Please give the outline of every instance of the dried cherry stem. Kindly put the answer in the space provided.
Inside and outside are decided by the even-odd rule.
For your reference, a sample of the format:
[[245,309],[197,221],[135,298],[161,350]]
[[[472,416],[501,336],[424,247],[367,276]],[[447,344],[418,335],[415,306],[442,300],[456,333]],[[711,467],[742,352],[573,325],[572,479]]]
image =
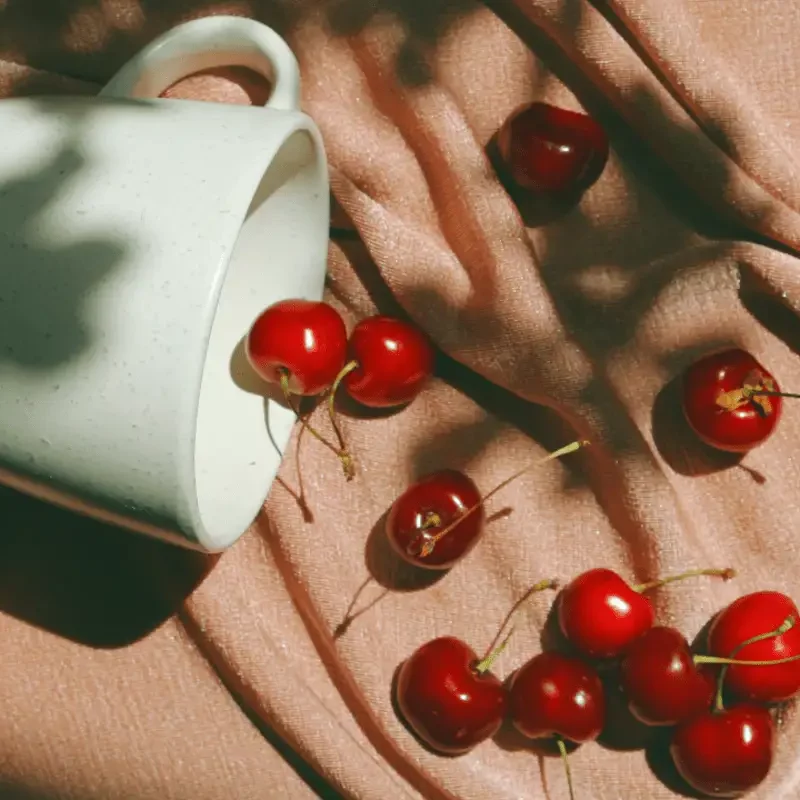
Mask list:
[[751,390],[746,388],[742,390],[744,396],[748,398],[757,396],[778,397],[800,399],[800,394],[796,393],[789,393],[780,391],[760,390]]
[[345,377],[359,367],[358,361],[349,361],[342,369],[336,377],[329,391],[328,400],[328,415],[333,429],[335,433],[342,453],[348,453],[347,447],[336,418],[335,398],[339,387]]
[[567,782],[570,800],[575,800],[575,796],[569,760],[566,745],[562,737],[559,736],[555,738],[565,771]]
[[710,656],[694,656],[695,663],[723,664],[718,677],[714,705],[715,711],[724,711],[723,693],[724,683],[730,665],[766,666],[785,663],[800,660],[800,655],[769,661],[756,661],[736,660],[735,656],[744,648],[752,644],[782,635],[794,627],[796,620],[793,616],[788,616],[778,628],[752,637],[739,644],[730,654],[728,658],[721,658]]
[[590,444],[589,440],[577,440],[549,454],[540,460],[530,463],[501,482],[480,499],[478,503],[468,509],[449,525],[441,531],[430,537],[424,542],[419,555],[424,558],[430,555],[433,551],[437,542],[453,530],[466,518],[482,507],[491,497],[531,469],[552,460],[562,457]]
[[280,380],[280,384],[284,397],[290,409],[303,427],[318,440],[336,454],[341,463],[344,475],[347,480],[352,480],[355,474],[354,467],[350,454],[342,447],[338,448],[315,429],[299,411],[294,402],[294,396],[291,391],[289,385],[289,372],[284,369],[279,369]]
[[732,579],[736,576],[736,571],[732,568],[711,568],[709,569],[697,569],[674,575],[661,578],[641,584],[632,587],[635,592],[642,593],[672,583],[694,577],[705,576],[721,577],[725,581]]

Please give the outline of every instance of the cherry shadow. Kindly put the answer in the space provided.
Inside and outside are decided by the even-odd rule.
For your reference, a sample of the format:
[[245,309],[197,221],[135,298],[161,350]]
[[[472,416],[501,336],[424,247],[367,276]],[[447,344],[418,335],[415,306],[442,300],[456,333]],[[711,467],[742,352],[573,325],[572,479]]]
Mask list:
[[449,570],[425,570],[408,563],[399,557],[391,546],[385,531],[385,524],[388,513],[388,508],[371,529],[365,548],[366,565],[369,573],[376,582],[387,590],[403,592],[410,592],[423,590],[437,583],[448,574]]
[[546,618],[539,635],[541,648],[543,652],[555,651],[570,656],[581,657],[574,646],[565,637],[560,626],[558,617],[562,591],[558,591],[550,607]]
[[[400,413],[405,410],[410,403],[386,408],[375,408],[364,406],[353,399],[343,387],[340,387],[336,395],[336,409],[337,415],[341,415],[356,420],[367,420],[388,418]],[[322,404],[326,406],[324,411],[327,415],[327,399]]]
[[0,491],[0,516],[3,520],[3,535],[0,544],[0,610],[27,623],[90,647],[111,649],[129,645],[155,630],[179,609],[185,600],[210,572],[218,558],[187,550],[102,524],[2,487]]
[[359,587],[356,591],[341,621],[334,629],[332,636],[334,640],[338,640],[346,634],[356,620],[371,610],[388,595],[390,590],[386,588],[375,597],[364,604],[359,608],[357,608],[360,599],[367,588],[375,579],[370,575]]
[[608,750],[623,752],[628,752],[646,749],[652,738],[656,729],[641,722],[630,712],[624,692],[621,686],[618,665],[614,662],[602,675],[606,705],[606,719],[604,727],[597,741],[599,745]]
[[667,788],[677,796],[699,800],[705,800],[708,796],[697,791],[686,782],[679,773],[675,765],[670,752],[670,746],[674,730],[673,728],[656,728],[651,740],[645,749],[645,760],[649,768],[656,778]]
[[711,474],[739,466],[744,454],[724,452],[711,447],[702,442],[688,425],[682,410],[682,377],[677,376],[664,386],[657,396],[652,408],[651,417],[653,439],[658,452],[671,469],[684,476],[698,476]]

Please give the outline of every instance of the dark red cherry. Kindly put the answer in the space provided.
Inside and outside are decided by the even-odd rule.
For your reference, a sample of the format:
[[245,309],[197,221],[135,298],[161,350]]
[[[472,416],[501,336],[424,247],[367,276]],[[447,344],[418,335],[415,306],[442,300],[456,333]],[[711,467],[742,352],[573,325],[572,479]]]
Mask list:
[[[787,595],[773,591],[761,591],[742,596],[725,608],[716,618],[709,629],[708,638],[709,652],[716,657],[730,658],[735,651],[735,659],[749,661],[769,661],[800,656],[800,615],[794,602]],[[800,694],[800,660],[779,664],[755,666],[729,665],[725,679],[725,688],[740,699],[759,703],[773,703],[787,700]],[[779,635],[770,635],[760,641],[740,646],[751,639],[778,630],[787,619],[795,620],[790,628]]]
[[774,725],[769,711],[761,706],[743,705],[720,711],[708,711],[684,723],[676,729],[671,746],[672,757],[679,774],[697,791],[712,797],[736,797],[755,788],[767,777],[772,763],[775,739]]
[[782,409],[782,397],[757,392],[781,392],[780,388],[774,378],[752,355],[741,349],[732,349],[706,356],[690,366],[683,377],[683,411],[690,426],[703,442],[720,450],[740,453],[747,452],[765,441],[773,432],[780,418]]
[[454,755],[464,753],[495,734],[499,730],[507,708],[507,694],[500,680],[482,666],[473,650],[458,638],[445,637],[432,640],[418,648],[400,668],[396,689],[397,704],[404,719],[421,740],[437,752]]
[[643,723],[656,726],[675,725],[711,709],[716,691],[716,672],[708,666],[696,666],[688,642],[681,632],[671,627],[655,626],[642,634],[626,648],[620,665],[621,683],[631,713]]
[[[409,487],[393,504],[386,519],[386,532],[393,548],[401,558],[419,567],[441,570],[450,568],[473,548],[479,539],[484,528],[485,514],[482,505],[465,517],[466,511],[482,502],[479,490],[469,476],[454,470],[444,470],[427,475]],[[435,542],[433,538],[462,517],[461,521]],[[426,543],[434,544],[429,553],[425,549]]]
[[513,724],[524,736],[535,739],[555,736],[577,743],[593,740],[601,733],[605,722],[605,697],[602,682],[594,668],[582,660],[555,652],[546,652],[533,657],[515,673],[509,688],[509,715]]
[[280,385],[283,376],[291,395],[315,395],[331,386],[344,365],[347,347],[347,335],[344,322],[338,312],[326,303],[296,299],[277,302],[261,313],[251,327],[245,342],[246,356],[255,371],[263,380]]
[[363,406],[374,408],[388,408],[409,403],[417,396],[433,372],[434,360],[434,351],[426,336],[416,327],[401,320],[385,316],[374,316],[362,320],[352,331],[349,342],[348,357],[353,367],[343,379],[344,386],[351,397]]
[[522,188],[543,194],[562,196],[582,192],[596,181],[602,172],[609,154],[608,138],[602,128],[587,115],[538,102],[518,109],[505,123],[498,134],[497,143],[500,156],[511,180]]

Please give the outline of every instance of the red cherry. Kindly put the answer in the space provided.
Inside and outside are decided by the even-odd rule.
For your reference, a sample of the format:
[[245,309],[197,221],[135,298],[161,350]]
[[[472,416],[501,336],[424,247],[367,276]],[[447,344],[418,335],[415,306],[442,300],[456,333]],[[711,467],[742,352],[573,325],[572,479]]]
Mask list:
[[347,340],[345,324],[338,312],[326,303],[296,299],[291,299],[276,303],[265,310],[254,322],[246,338],[245,349],[249,362],[261,378],[271,383],[279,384],[288,380],[288,392],[297,395],[314,395],[331,386],[345,363]]
[[716,689],[716,675],[713,669],[696,665],[685,637],[676,628],[657,626],[649,629],[630,644],[625,651],[620,665],[621,683],[631,713],[642,722],[649,725],[676,725],[710,709],[714,700]]
[[514,726],[526,737],[534,739],[556,736],[576,743],[588,742],[598,737],[605,723],[605,697],[602,683],[595,669],[582,660],[555,652],[546,652],[533,657],[516,672],[509,688],[509,715]]
[[[710,627],[708,637],[709,651],[713,656],[748,661],[769,661],[800,656],[800,625],[794,624],[780,635],[769,635],[769,631],[777,631],[785,620],[792,618],[796,623],[800,618],[796,604],[784,594],[773,591],[762,591],[740,597],[720,613]],[[792,698],[800,692],[800,660],[780,664],[756,666],[729,665],[725,679],[725,686],[733,694],[748,701],[764,703],[780,702]],[[762,640],[741,646],[744,642],[767,633]]]
[[492,656],[480,662],[473,650],[460,640],[452,637],[445,637],[432,640],[418,648],[400,668],[396,690],[397,704],[405,720],[421,740],[438,752],[453,755],[466,752],[493,735],[499,730],[507,708],[507,694],[500,680],[490,672],[486,666]]
[[654,610],[650,601],[643,593],[666,584],[702,575],[722,577],[725,581],[736,575],[732,569],[700,569],[662,578],[633,587],[613,570],[598,568],[583,573],[572,580],[561,593],[558,609],[558,619],[562,633],[572,644],[586,655],[595,658],[613,658],[619,656],[628,645],[654,625]]
[[775,378],[750,354],[740,349],[732,349],[704,357],[689,367],[683,378],[683,410],[689,425],[703,442],[720,450],[739,453],[747,452],[765,441],[772,433],[780,419],[782,408],[782,397],[776,394],[757,394],[760,392],[781,393]]
[[769,711],[762,707],[751,705],[743,705],[720,711],[708,711],[679,726],[675,732],[671,747],[672,758],[679,773],[696,790],[712,797],[735,797],[758,786],[766,777],[771,767],[774,747],[774,725]]
[[[483,531],[485,515],[482,505],[466,517],[466,511],[481,503],[479,489],[469,477],[455,470],[445,470],[430,474],[413,484],[395,501],[386,519],[386,531],[393,548],[401,558],[417,566],[432,569],[449,569],[475,546]],[[424,544],[463,516],[464,518],[446,535],[441,538],[427,555],[422,555]]]
[[498,135],[497,143],[500,156],[511,179],[520,187],[540,193],[561,195],[577,193],[586,189],[599,177],[607,161],[609,150],[608,140],[602,128],[587,115],[537,102],[519,109],[505,122]]
[[500,490],[534,467],[571,453],[590,443],[586,441],[575,441],[522,468],[507,478],[482,497],[472,480],[462,473],[452,470],[446,470],[430,474],[408,488],[395,502],[387,515],[386,532],[393,548],[401,558],[419,567],[440,570],[449,569],[475,546],[483,530],[484,520],[484,503]]
[[559,623],[564,636],[586,655],[599,658],[617,657],[627,645],[648,630],[654,623],[654,611],[650,600],[627,583],[615,571],[599,568],[587,571],[573,579],[561,593],[558,610]]
[[342,381],[351,397],[364,406],[374,408],[387,408],[409,403],[417,396],[433,372],[434,352],[426,337],[419,329],[403,321],[385,316],[374,316],[362,320],[352,331],[349,342],[349,363]]

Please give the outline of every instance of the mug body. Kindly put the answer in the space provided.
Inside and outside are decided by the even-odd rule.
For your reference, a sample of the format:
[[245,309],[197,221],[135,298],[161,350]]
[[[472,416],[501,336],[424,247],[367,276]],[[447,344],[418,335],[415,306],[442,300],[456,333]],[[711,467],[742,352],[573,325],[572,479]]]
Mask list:
[[298,111],[181,101],[105,97],[16,99],[0,102],[0,123],[4,144],[0,160],[0,480],[19,489],[123,526],[208,551],[221,551],[245,531],[264,503],[293,423],[291,411],[265,398],[263,387],[246,374],[240,345],[255,317],[269,304],[290,297],[320,299],[324,285],[329,219],[329,187],[323,147],[314,122]]

